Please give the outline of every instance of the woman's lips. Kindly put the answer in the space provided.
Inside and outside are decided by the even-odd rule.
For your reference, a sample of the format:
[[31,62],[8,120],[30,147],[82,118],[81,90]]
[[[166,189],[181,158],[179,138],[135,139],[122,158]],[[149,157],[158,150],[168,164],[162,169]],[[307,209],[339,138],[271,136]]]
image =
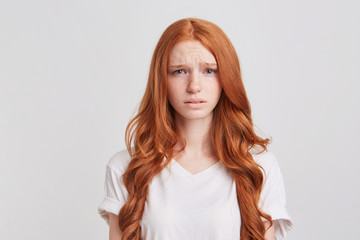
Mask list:
[[203,103],[207,101],[202,100],[204,99],[198,98],[191,98],[187,100],[186,99],[185,103]]
[[206,104],[206,101],[189,101],[185,102],[186,105],[187,106],[194,109],[198,109],[202,107],[202,106]]

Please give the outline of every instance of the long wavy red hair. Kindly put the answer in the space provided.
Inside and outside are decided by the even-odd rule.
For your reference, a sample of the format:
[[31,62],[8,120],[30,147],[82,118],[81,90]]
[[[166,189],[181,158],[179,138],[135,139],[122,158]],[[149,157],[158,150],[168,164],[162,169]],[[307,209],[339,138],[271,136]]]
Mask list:
[[181,133],[177,133],[177,129],[174,120],[174,110],[167,100],[167,81],[168,63],[170,52],[174,45],[181,41],[198,40],[213,54],[217,62],[222,92],[218,103],[214,110],[212,126],[210,130],[211,143],[218,158],[230,171],[236,183],[237,196],[241,215],[241,229],[240,235],[242,240],[264,240],[265,228],[261,218],[265,218],[272,224],[271,217],[260,210],[258,204],[263,183],[263,176],[259,166],[251,156],[250,149],[260,146],[262,152],[266,150],[269,139],[264,139],[256,135],[253,125],[250,106],[242,81],[238,57],[234,48],[227,36],[219,27],[209,21],[193,18],[187,18],[175,22],[165,30],[156,46],[151,63],[147,85],[145,92],[136,115],[129,123],[126,129],[125,138],[127,148],[131,156],[131,160],[126,171],[123,176],[123,180],[129,195],[127,200],[119,212],[119,225],[122,232],[122,240],[129,239],[141,239],[141,229],[140,222],[143,214],[150,183],[155,175],[167,166],[175,154],[174,147],[178,141],[183,141]]

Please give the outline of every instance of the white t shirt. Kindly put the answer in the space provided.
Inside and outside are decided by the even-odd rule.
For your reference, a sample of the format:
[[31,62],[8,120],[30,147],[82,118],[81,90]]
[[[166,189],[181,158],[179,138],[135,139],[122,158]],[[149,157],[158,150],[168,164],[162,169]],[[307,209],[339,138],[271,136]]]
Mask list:
[[[241,217],[236,194],[236,183],[220,160],[208,168],[196,174],[190,173],[173,159],[165,169],[155,176],[150,184],[147,200],[141,222],[142,240],[181,240],[185,239],[190,240],[240,240]],[[287,233],[292,227],[291,219],[287,212],[285,205],[286,200],[283,180],[277,160],[273,153],[265,152],[258,155],[253,154],[254,160],[265,170],[265,180],[259,204],[260,208],[271,216],[274,222],[275,230],[275,236],[277,240],[284,239]],[[109,213],[118,214],[128,196],[127,191],[123,184],[121,177],[125,171],[130,160],[130,156],[126,149],[113,155],[107,165],[105,181],[105,197],[98,209],[99,214],[108,222]]]

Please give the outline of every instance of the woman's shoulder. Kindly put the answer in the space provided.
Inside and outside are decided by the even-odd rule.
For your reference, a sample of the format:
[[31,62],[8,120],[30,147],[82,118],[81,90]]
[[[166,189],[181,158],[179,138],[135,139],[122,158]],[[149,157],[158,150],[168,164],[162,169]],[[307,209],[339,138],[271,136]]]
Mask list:
[[112,155],[109,160],[107,164],[107,166],[118,174],[120,175],[124,173],[126,170],[130,161],[131,161],[131,157],[127,149],[122,149]]
[[261,165],[266,164],[264,165],[271,164],[277,164],[277,159],[275,155],[272,151],[266,150],[262,152],[252,153],[252,154],[253,159],[259,164]]
[[268,173],[268,172],[277,171],[277,170],[279,167],[279,165],[278,160],[276,156],[272,151],[266,150],[262,152],[256,151],[251,152],[253,158],[256,163],[262,167],[264,171]]

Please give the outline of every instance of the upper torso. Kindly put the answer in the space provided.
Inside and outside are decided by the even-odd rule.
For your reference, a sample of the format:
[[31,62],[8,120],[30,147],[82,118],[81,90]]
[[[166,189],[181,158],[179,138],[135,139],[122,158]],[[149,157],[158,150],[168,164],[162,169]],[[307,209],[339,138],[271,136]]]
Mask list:
[[240,213],[236,195],[236,187],[235,183],[223,164],[219,161],[207,168],[195,174],[191,173],[173,159],[170,164],[161,173],[154,177],[149,187],[149,192],[142,219],[140,224],[142,229],[143,239],[232,239],[240,239]]

